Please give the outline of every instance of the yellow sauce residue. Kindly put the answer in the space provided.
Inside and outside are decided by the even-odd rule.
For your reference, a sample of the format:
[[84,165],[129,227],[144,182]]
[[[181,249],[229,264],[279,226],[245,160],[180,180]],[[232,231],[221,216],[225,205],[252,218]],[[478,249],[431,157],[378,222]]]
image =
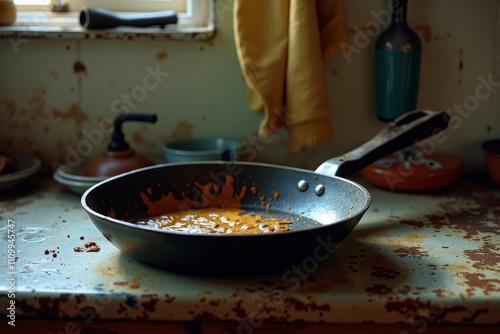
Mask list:
[[[196,200],[185,197],[177,199],[171,191],[158,200],[153,202],[145,193],[141,192],[140,195],[143,202],[148,207],[148,214],[152,216],[160,215],[167,212],[184,211],[187,209],[194,209],[208,207],[241,207],[241,200],[245,197],[247,190],[247,185],[242,187],[240,193],[236,193],[234,186],[234,177],[230,175],[226,175],[226,183],[222,186],[214,182],[210,182],[203,185],[195,181],[195,186],[201,196]],[[150,196],[153,190],[149,188],[147,192]]]
[[281,232],[290,230],[291,221],[287,219],[269,218],[265,218],[260,215],[244,214],[243,210],[236,208],[212,208],[199,209],[171,212],[166,214],[150,217],[144,220],[139,221],[138,224],[145,225],[155,228],[166,230],[199,234],[256,234]]
[[[247,193],[247,185],[243,185],[238,193],[235,188],[235,180],[233,176],[227,174],[223,185],[215,182],[202,183],[194,182],[189,192],[182,192],[178,199],[173,192],[165,193],[158,199],[151,199],[154,192],[151,186],[139,194],[147,209],[147,217],[134,222],[140,225],[165,230],[202,234],[257,234],[289,231],[292,222],[288,219],[272,218],[265,218],[261,215],[246,213],[241,209],[241,202]],[[253,195],[257,194],[257,186],[251,186],[250,191]],[[116,217],[115,212],[111,210],[108,215]],[[279,193],[274,192],[274,199],[279,198]],[[264,196],[261,197],[262,204],[266,205]],[[188,191],[190,186],[186,185]],[[266,210],[269,210],[269,203]]]

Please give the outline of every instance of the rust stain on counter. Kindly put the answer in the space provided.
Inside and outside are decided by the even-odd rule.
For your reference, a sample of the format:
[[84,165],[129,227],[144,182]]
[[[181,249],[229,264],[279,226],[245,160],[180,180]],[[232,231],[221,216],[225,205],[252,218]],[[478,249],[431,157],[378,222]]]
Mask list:
[[430,254],[429,253],[428,251],[424,251],[421,247],[413,246],[409,246],[411,247],[400,247],[393,250],[394,253],[398,254],[398,256],[403,257],[410,257],[421,258],[426,257]]
[[373,295],[384,296],[392,293],[393,291],[393,289],[384,284],[373,284],[365,289],[364,291],[369,295]]
[[[444,236],[451,237],[458,233],[463,234],[463,239],[480,242],[481,246],[477,249],[465,250],[464,255],[474,262],[475,269],[491,269],[500,262],[500,248],[492,241],[492,237],[500,234],[500,207],[496,204],[500,202],[500,196],[494,195],[483,196],[481,193],[471,192],[468,193],[457,193],[453,194],[452,198],[438,204],[439,212],[429,214],[419,219],[400,219],[399,223],[413,227],[417,230],[424,228],[431,228],[438,233],[443,233],[443,229],[453,231]],[[425,256],[420,250],[414,248],[408,251],[415,254]],[[451,246],[446,245],[441,245],[445,250]],[[412,246],[420,242],[412,242]]]
[[499,271],[500,257],[500,246],[491,242],[490,240],[486,240],[479,249],[464,250],[463,254],[473,262],[472,266],[477,269],[483,269],[494,270]]
[[127,286],[130,284],[126,281],[119,281],[117,282],[113,282],[113,285],[120,286]]
[[[408,331],[419,332],[422,321],[429,325],[448,323],[482,324],[498,320],[498,304],[495,299],[500,289],[500,280],[497,275],[499,262],[498,233],[498,196],[485,196],[470,192],[462,195],[454,193],[453,200],[446,196],[439,197],[424,214],[414,215],[398,212],[405,220],[392,214],[390,228],[394,233],[367,228],[358,230],[350,242],[339,247],[329,260],[308,276],[291,276],[298,281],[287,280],[280,274],[255,278],[211,280],[191,279],[155,271],[141,265],[121,258],[120,253],[106,254],[95,254],[96,262],[88,262],[88,274],[77,278],[79,264],[73,264],[74,273],[64,275],[70,264],[60,267],[63,275],[51,275],[43,282],[33,285],[38,291],[29,292],[29,287],[23,286],[18,298],[20,315],[67,317],[71,319],[90,319],[89,315],[122,319],[172,320],[184,317],[196,320],[222,320],[238,326],[245,320],[248,325],[252,319],[265,322],[282,321],[292,326],[302,321],[332,321],[340,316],[346,319],[352,317],[361,322],[394,320],[405,325]],[[84,235],[86,239],[92,237],[86,233],[67,230],[61,234],[64,239]],[[20,255],[19,269],[24,270],[26,277],[33,277],[33,266],[21,269],[26,262]],[[65,286],[80,294],[61,296],[58,288]],[[94,279],[97,287],[89,292],[86,277]],[[61,199],[58,192],[54,198],[45,194],[46,199],[57,203]],[[31,254],[30,261],[40,258],[44,248],[39,249],[35,257]],[[51,298],[45,298],[45,286],[51,287]],[[0,300],[4,305],[8,298],[3,295]],[[48,224],[50,229],[62,227]],[[430,200],[425,194],[424,204]],[[72,229],[83,224],[72,224]],[[183,294],[189,288],[192,293]],[[21,206],[18,211],[27,211]],[[446,244],[450,249],[441,249]],[[40,310],[41,305],[49,309]],[[78,213],[78,223],[82,216]],[[75,206],[72,210],[81,210]]]
[[397,271],[392,269],[379,266],[373,266],[371,276],[388,280],[394,279],[401,273]]
[[494,292],[500,292],[500,279],[496,278],[487,278],[485,274],[481,273],[462,272],[459,274],[465,278],[465,282],[467,289],[468,297],[472,296],[476,290],[481,290],[486,296]]
[[106,276],[113,276],[111,277],[117,276],[121,276],[123,273],[121,269],[117,267],[115,267],[109,266],[105,264],[101,264],[94,267],[95,272],[96,272],[101,275]]
[[417,298],[415,299],[407,298],[403,300],[389,301],[385,304],[386,311],[399,313],[410,317],[410,320],[416,320],[416,318],[427,318],[430,322],[437,323],[444,322],[446,317],[450,313],[457,313],[467,311],[466,307],[462,306],[456,306],[446,307],[442,303],[432,302],[430,301],[424,302]]
[[63,293],[58,297],[34,297],[34,300],[40,303],[38,307],[30,303],[26,300],[22,299],[16,299],[16,308],[21,311],[23,315],[31,316],[51,318],[56,318],[61,316],[62,311],[61,309],[64,304],[69,301],[70,294]]
[[285,297],[284,300],[284,304],[292,307],[297,311],[306,311],[304,312],[313,311],[329,311],[330,309],[330,305],[328,304],[319,304],[314,301],[315,300],[310,300],[307,302],[302,301],[296,298],[290,297]]
[[159,301],[158,295],[154,294],[146,294],[141,296],[144,301],[141,304],[143,310],[142,317],[137,317],[140,318],[145,319],[149,319],[149,313],[155,313],[156,311],[156,307]]
[[[446,228],[465,233],[464,239],[470,239],[479,236],[480,233],[489,234],[498,234],[500,230],[500,226],[498,224],[500,221],[498,217],[491,214],[499,214],[500,212],[492,211],[479,205],[473,209],[467,208],[461,210],[457,208],[457,203],[441,204],[443,210],[447,213],[428,215],[427,217],[431,226],[437,230],[441,230],[442,228]],[[489,220],[488,217],[492,217]]]
[[6,213],[10,213],[15,212],[20,209],[28,207],[40,200],[44,199],[44,195],[40,193],[36,193],[31,195],[17,198],[9,199],[5,199],[2,201],[0,201],[0,218],[2,218],[1,214]]
[[34,201],[34,199],[16,199],[8,201],[7,201],[1,204],[0,209],[0,213],[7,212],[12,212],[16,210],[21,207],[31,205]]

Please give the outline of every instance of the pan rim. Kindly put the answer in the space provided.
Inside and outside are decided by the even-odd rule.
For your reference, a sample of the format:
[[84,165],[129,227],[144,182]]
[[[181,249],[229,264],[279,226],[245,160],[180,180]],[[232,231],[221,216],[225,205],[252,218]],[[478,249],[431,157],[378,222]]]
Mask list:
[[[310,170],[273,164],[254,162],[228,161],[198,161],[194,162],[187,162],[165,163],[144,167],[110,177],[94,185],[85,191],[81,197],[81,204],[84,210],[90,215],[100,219],[106,222],[121,225],[128,228],[135,229],[150,233],[162,233],[167,235],[171,235],[195,238],[203,237],[218,238],[271,238],[286,235],[291,235],[308,231],[314,231],[335,225],[341,224],[352,220],[356,217],[362,217],[371,205],[372,197],[369,191],[363,186],[353,181],[340,176],[320,174]],[[366,200],[362,208],[348,217],[337,220],[331,223],[301,229],[275,233],[247,234],[200,234],[185,232],[156,229],[113,218],[96,212],[87,205],[86,200],[90,193],[104,183],[112,182],[117,179],[121,179],[133,174],[155,169],[167,168],[172,166],[213,165],[229,165],[234,165],[249,166],[270,168],[285,169],[324,177],[333,178],[349,184],[357,188],[366,196]]]

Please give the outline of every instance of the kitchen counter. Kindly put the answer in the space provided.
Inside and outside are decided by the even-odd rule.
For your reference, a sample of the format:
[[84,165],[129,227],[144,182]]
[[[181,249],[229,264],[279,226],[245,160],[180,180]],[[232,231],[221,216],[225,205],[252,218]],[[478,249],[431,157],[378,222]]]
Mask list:
[[[443,326],[452,328],[453,333],[471,332],[470,325],[485,332],[498,330],[500,323],[500,191],[482,176],[465,176],[451,188],[429,194],[413,194],[397,193],[376,188],[359,179],[355,179],[369,190],[373,197],[371,207],[354,230],[327,261],[307,271],[292,270],[294,284],[281,273],[241,277],[199,277],[167,272],[136,261],[123,254],[104,238],[94,226],[80,204],[80,198],[44,175],[33,178],[20,187],[0,194],[0,249],[0,309],[2,314],[1,327],[13,332],[24,328],[41,332],[64,333],[90,333],[106,331],[110,328],[120,332],[153,331],[157,329],[169,333],[263,333],[327,331],[334,329],[359,331],[376,328],[385,333],[425,333],[442,332]],[[95,242],[101,249],[96,252],[78,252],[74,249],[89,242]]]

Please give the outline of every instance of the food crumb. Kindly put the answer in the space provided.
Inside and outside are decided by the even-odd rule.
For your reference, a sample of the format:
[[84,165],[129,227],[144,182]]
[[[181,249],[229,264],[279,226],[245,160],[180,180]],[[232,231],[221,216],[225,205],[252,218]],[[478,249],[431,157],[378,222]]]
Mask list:
[[96,242],[92,241],[89,242],[84,244],[83,247],[79,247],[79,246],[74,247],[74,251],[77,252],[96,252],[100,251],[100,247]]
[[57,257],[57,253],[54,252],[52,255],[53,257]]
[[254,195],[256,195],[258,191],[258,188],[256,186],[252,186],[251,189],[251,193]]
[[274,192],[273,195],[275,199],[278,199],[280,197],[280,193],[278,192]]
[[84,238],[84,236],[80,236],[80,240],[83,240]]
[[47,249],[45,249],[44,254],[48,255],[49,254],[49,250]]

